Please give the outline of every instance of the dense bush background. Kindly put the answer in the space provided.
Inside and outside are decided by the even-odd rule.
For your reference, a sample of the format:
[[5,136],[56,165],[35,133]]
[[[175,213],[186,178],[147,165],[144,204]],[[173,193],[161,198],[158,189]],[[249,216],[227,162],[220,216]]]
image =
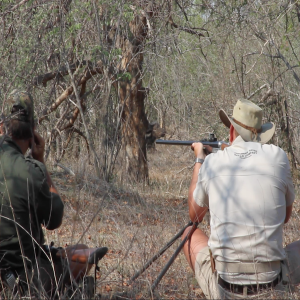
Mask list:
[[[146,297],[144,293],[163,264],[154,267],[137,285],[127,287],[128,277],[188,222],[186,200],[193,158],[188,148],[157,146],[143,153],[147,168],[143,166],[143,173],[149,172],[147,181],[139,183],[138,176],[129,178],[126,163],[131,163],[127,150],[129,132],[137,129],[127,125],[137,117],[132,95],[126,104],[122,95],[122,85],[134,86],[127,94],[133,93],[135,80],[143,84],[144,100],[142,109],[149,123],[156,122],[166,131],[166,137],[173,139],[204,139],[213,131],[220,140],[228,141],[228,130],[219,122],[218,111],[223,108],[230,113],[234,104],[239,97],[251,99],[265,110],[264,121],[273,121],[278,126],[272,142],[288,152],[293,171],[295,187],[298,188],[299,148],[300,81],[299,77],[300,57],[300,2],[296,0],[227,1],[193,0],[155,0],[151,1],[127,0],[1,0],[0,5],[0,96],[3,116],[7,115],[5,103],[8,94],[15,88],[26,89],[32,93],[35,100],[37,127],[46,140],[47,164],[59,184],[66,203],[66,217],[62,229],[47,234],[59,244],[78,242],[80,238],[90,245],[108,245],[112,251],[104,262],[99,288],[105,293],[132,292],[135,297]],[[181,255],[158,290],[164,298],[191,298],[202,295]],[[292,219],[286,230],[286,243],[299,239],[299,208],[297,204]],[[129,64],[136,59],[139,65],[138,77]],[[145,144],[144,140],[132,138],[137,147]],[[126,120],[122,115],[127,106],[129,113]],[[209,230],[206,220],[202,225]],[[137,35],[139,29],[143,34]]]

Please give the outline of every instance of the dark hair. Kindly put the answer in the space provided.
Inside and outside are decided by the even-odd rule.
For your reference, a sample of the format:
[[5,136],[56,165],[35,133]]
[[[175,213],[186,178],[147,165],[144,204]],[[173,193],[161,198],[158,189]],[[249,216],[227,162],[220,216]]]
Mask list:
[[6,124],[6,126],[7,134],[12,137],[16,139],[20,139],[25,140],[29,139],[33,137],[33,124],[30,122],[26,122],[18,120],[12,119]]

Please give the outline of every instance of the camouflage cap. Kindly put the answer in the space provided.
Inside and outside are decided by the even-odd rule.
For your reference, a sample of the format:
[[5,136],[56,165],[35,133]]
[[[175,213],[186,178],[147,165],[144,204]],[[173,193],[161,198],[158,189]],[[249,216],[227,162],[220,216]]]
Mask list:
[[34,122],[34,105],[32,96],[27,92],[25,91],[21,91],[14,89],[10,94],[7,100],[7,106],[9,110],[8,114],[15,114],[13,118],[14,119],[25,122]]

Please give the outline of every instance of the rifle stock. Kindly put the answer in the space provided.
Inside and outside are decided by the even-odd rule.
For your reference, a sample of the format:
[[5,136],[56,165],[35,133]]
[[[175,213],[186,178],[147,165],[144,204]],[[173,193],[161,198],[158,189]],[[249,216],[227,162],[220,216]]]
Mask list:
[[68,260],[74,262],[78,262],[84,264],[95,264],[105,255],[108,250],[106,247],[96,248],[89,248],[88,249],[86,245],[81,245],[80,244],[81,248],[79,247],[75,248],[76,246],[69,249],[59,249],[56,254],[57,257],[65,258],[68,257]]
[[104,247],[96,248],[88,248],[88,246],[83,244],[77,244],[79,245],[70,246],[66,248],[62,248],[58,249],[56,247],[56,251],[55,257],[63,259],[68,263],[68,267],[72,278],[73,278],[77,281],[81,279],[88,274],[94,264],[97,271],[98,266],[97,265],[99,260],[103,258],[103,256],[108,252],[108,248]]

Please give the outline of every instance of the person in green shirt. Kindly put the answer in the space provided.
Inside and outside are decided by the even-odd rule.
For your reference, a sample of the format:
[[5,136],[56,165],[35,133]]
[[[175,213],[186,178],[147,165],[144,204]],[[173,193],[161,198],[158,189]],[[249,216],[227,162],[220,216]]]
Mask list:
[[[107,247],[91,248],[83,244],[78,244],[62,248],[55,248],[44,244],[43,227],[48,230],[53,230],[61,226],[64,209],[64,205],[58,192],[53,183],[44,163],[45,141],[35,129],[34,122],[34,103],[30,94],[23,91],[14,90],[8,98],[6,104],[8,108],[7,117],[0,125],[0,188],[0,292],[2,282],[6,282],[11,290],[16,282],[15,278],[19,278],[21,293],[29,291],[38,297],[53,297],[56,292],[60,292],[73,281],[78,284],[88,273],[92,266],[97,263],[108,251]],[[31,156],[24,156],[30,148]]]
[[[34,109],[33,100],[30,94],[26,92],[14,90],[10,95],[6,104],[9,108],[10,115],[1,127],[2,136],[0,150],[0,268],[2,274],[7,270],[13,270],[17,276],[27,284],[42,287],[46,293],[51,294],[55,283],[53,268],[49,259],[44,255],[41,247],[44,243],[44,238],[42,226],[49,230],[53,230],[61,226],[64,209],[64,205],[53,183],[44,163],[44,153],[45,143],[43,138],[34,128]],[[60,259],[55,262],[55,269],[61,269]],[[24,157],[28,149],[31,149],[31,157]]]

